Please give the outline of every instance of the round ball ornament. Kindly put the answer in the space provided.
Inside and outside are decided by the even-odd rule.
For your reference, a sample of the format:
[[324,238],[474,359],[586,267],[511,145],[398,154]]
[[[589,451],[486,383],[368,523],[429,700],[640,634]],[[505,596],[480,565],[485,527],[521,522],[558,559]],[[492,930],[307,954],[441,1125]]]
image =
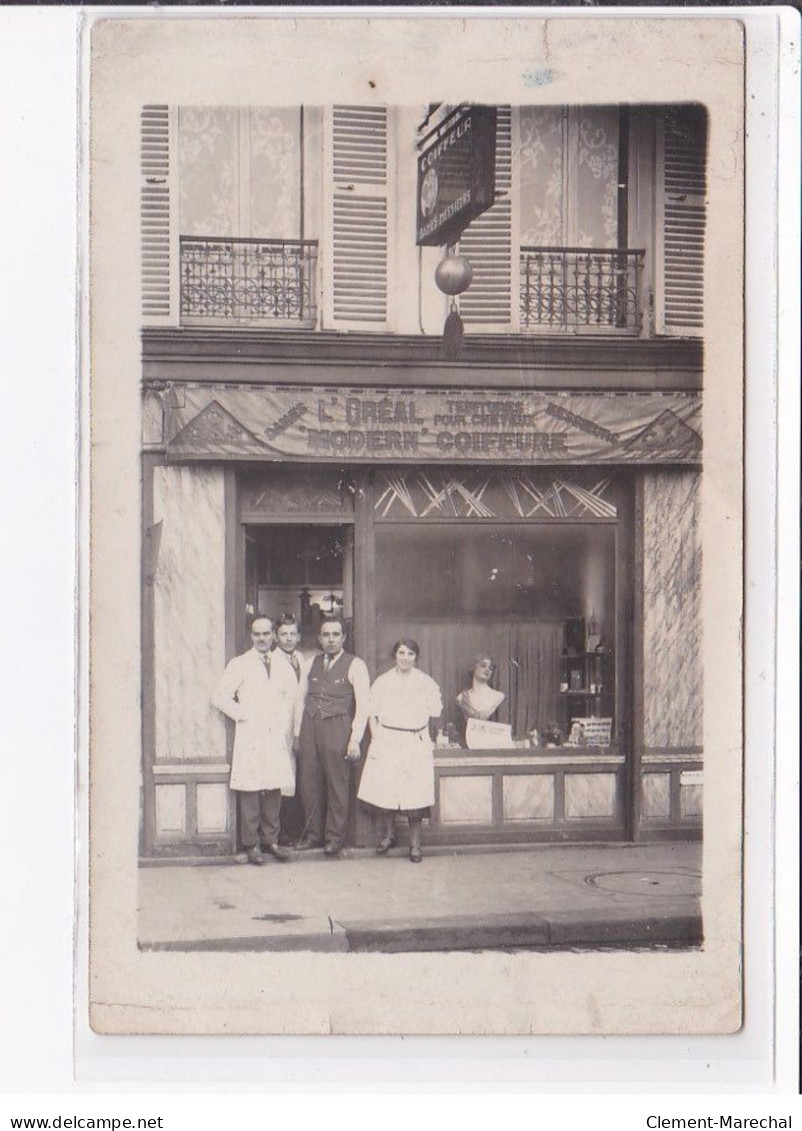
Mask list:
[[439,289],[447,295],[458,295],[467,290],[471,283],[473,276],[473,271],[469,260],[462,256],[449,256],[442,260],[438,265],[435,271],[435,281]]

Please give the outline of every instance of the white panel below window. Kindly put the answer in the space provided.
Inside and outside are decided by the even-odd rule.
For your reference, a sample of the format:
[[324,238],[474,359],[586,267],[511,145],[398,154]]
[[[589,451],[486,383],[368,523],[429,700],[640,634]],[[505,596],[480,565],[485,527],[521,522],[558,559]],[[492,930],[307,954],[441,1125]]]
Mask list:
[[156,830],[157,834],[182,833],[186,832],[186,786],[181,784],[156,785],[155,792],[155,802]]
[[196,785],[197,829],[198,833],[226,832],[228,825],[228,786],[224,783],[206,783]]
[[643,816],[644,820],[652,820],[667,819],[670,814],[670,773],[646,773],[643,779],[643,792],[642,796]]
[[615,815],[616,776],[612,774],[566,774],[565,779],[565,812],[568,819],[611,818]]
[[518,774],[503,777],[503,821],[553,820],[554,812],[554,783],[553,776],[544,774],[530,775]]
[[490,824],[492,819],[492,778],[488,776],[477,777],[469,776],[441,777],[439,785],[440,815],[440,824]]
[[703,786],[699,785],[681,785],[680,792],[680,813],[683,818],[694,817],[701,817],[703,810]]

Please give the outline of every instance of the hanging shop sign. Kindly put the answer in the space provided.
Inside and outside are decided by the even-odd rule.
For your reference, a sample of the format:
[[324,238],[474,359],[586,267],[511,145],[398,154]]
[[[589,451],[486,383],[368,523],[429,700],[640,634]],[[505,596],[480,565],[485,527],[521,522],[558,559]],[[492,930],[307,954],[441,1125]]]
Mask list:
[[440,246],[455,240],[469,223],[493,204],[495,189],[495,163],[496,109],[491,106],[478,105],[461,108],[445,122],[432,142],[423,150],[418,159],[417,202],[417,245]]
[[169,459],[279,460],[372,462],[481,462],[511,464],[601,463],[610,464],[698,464],[701,460],[701,393],[648,393],[498,392],[488,393],[411,390],[184,385],[146,393],[146,446],[165,447]]

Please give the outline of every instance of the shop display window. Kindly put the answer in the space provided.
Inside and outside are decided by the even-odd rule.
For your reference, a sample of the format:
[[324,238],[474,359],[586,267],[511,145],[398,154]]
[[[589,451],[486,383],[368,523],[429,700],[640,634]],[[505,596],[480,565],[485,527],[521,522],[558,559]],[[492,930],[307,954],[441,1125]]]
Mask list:
[[[376,655],[380,666],[395,638],[412,635],[421,645],[420,666],[441,685],[445,707],[441,726],[448,741],[477,747],[466,739],[467,720],[457,701],[459,693],[471,687],[471,666],[477,656],[491,657],[495,667],[492,684],[505,698],[490,720],[508,725],[511,744],[533,746],[591,745],[585,739],[586,732],[596,745],[609,745],[614,702],[615,578],[615,523],[544,522],[521,524],[482,522],[378,523],[375,529],[376,573]],[[587,720],[588,725],[574,726],[576,719]],[[570,636],[570,657],[565,645]],[[601,717],[609,723],[595,725]]]

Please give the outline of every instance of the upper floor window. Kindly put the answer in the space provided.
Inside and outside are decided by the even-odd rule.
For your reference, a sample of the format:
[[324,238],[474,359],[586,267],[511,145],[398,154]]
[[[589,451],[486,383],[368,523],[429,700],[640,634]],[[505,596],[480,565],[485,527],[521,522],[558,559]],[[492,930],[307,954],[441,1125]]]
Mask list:
[[497,200],[493,207],[470,224],[460,240],[460,251],[471,260],[475,279],[458,304],[468,330],[696,335],[702,330],[705,218],[707,113],[702,106],[689,105],[668,107],[588,106],[500,108],[497,136]]
[[606,248],[616,247],[619,239],[618,192],[622,152],[620,148],[618,107],[530,107],[520,107],[518,114],[519,191],[520,207],[520,242],[522,246],[544,246]]
[[467,227],[459,248],[474,264],[474,282],[459,305],[467,325],[550,332],[571,330],[640,332],[642,323],[641,254],[629,254],[625,200],[628,178],[627,114],[616,106],[526,106],[497,109],[497,204]]
[[215,237],[219,236],[287,239],[300,238],[307,218],[302,216],[301,180],[303,172],[303,108],[239,108],[179,108],[177,115],[177,142],[180,230],[186,236]]
[[307,131],[315,129],[315,115],[304,108],[179,108],[176,123],[181,319],[187,323],[214,320],[253,324],[296,323],[315,325],[318,304],[316,263],[319,231],[318,193],[307,199]]

